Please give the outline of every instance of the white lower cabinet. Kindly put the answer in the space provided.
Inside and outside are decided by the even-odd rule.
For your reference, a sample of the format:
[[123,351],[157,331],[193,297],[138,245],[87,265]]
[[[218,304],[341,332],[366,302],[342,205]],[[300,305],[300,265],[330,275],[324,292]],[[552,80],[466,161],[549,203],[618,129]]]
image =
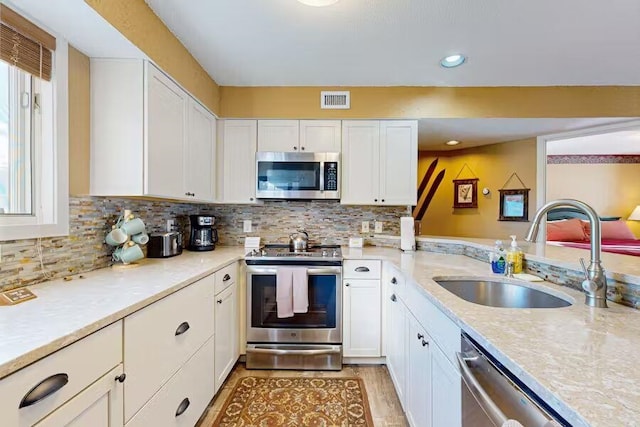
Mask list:
[[84,427],[88,426],[95,427],[117,427],[123,425],[123,383],[117,380],[123,373],[123,365],[120,364],[93,384],[38,423],[34,426],[41,427]]
[[180,369],[144,406],[126,425],[126,427],[179,427],[194,426],[206,408],[214,394],[215,381],[212,374],[214,367],[214,338],[210,338]]
[[388,301],[388,310],[387,341],[386,339],[387,349],[387,366],[399,399],[403,407],[406,411],[406,392],[407,350],[407,312],[406,308],[399,298],[392,291]]
[[343,289],[343,353],[345,357],[381,357],[381,299],[380,280],[345,279]]
[[237,288],[236,283],[233,283],[215,296],[215,314],[215,391],[218,391],[233,368],[239,356],[239,332],[237,310]]
[[[122,425],[122,384],[114,379],[122,370],[122,322],[118,321],[0,380],[0,425],[4,427],[23,427],[36,425],[49,426],[83,425],[112,426]],[[84,423],[84,420],[98,421],[95,423]]]
[[424,329],[413,316],[409,315],[408,320],[409,325],[407,338],[408,344],[408,353],[406,391],[406,400],[405,411],[410,425],[416,427],[431,427],[432,382],[430,340]]
[[438,346],[433,346],[431,350],[432,392],[432,425],[436,427],[446,427],[450,426],[457,427],[461,426],[461,378],[458,372]]

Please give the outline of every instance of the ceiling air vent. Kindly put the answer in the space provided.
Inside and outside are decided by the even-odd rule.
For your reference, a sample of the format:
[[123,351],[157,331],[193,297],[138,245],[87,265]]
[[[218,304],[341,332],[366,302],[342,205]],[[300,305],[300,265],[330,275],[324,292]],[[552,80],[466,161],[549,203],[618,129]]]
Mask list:
[[321,91],[321,109],[350,109],[350,91]]

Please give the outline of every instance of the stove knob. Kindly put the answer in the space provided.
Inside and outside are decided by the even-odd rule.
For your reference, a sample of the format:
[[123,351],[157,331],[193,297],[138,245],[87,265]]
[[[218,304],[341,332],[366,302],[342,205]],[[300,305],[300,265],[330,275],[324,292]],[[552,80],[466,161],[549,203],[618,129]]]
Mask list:
[[259,254],[257,250],[256,249],[252,249],[251,254],[251,256],[258,256]]
[[267,251],[263,249],[261,252],[262,257],[263,256],[267,256]]
[[322,257],[326,257],[328,256],[328,252],[325,250],[323,250],[322,253]]
[[332,255],[332,257],[336,258],[337,256],[338,258],[338,251],[334,249]]

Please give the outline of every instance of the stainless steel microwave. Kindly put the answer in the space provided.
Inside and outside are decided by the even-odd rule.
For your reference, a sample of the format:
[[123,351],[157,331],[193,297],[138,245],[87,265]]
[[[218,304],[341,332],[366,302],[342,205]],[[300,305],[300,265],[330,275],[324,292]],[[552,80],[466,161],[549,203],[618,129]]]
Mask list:
[[257,199],[340,199],[340,153],[299,153],[277,152],[257,152],[256,157],[256,175],[257,179],[256,194]]

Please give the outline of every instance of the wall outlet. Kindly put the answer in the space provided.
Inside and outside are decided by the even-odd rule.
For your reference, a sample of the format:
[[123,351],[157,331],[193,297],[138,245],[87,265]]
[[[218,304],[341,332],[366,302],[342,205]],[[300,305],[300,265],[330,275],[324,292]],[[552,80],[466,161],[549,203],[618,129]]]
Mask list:
[[244,220],[243,223],[243,232],[252,232],[252,221],[250,220]]
[[170,219],[166,221],[166,231],[169,232],[173,231],[174,229],[175,224],[175,220],[174,219]]
[[383,229],[383,222],[379,221],[375,221],[375,233],[382,233]]
[[369,222],[367,221],[362,221],[361,226],[361,232],[364,233],[368,233],[369,231]]

